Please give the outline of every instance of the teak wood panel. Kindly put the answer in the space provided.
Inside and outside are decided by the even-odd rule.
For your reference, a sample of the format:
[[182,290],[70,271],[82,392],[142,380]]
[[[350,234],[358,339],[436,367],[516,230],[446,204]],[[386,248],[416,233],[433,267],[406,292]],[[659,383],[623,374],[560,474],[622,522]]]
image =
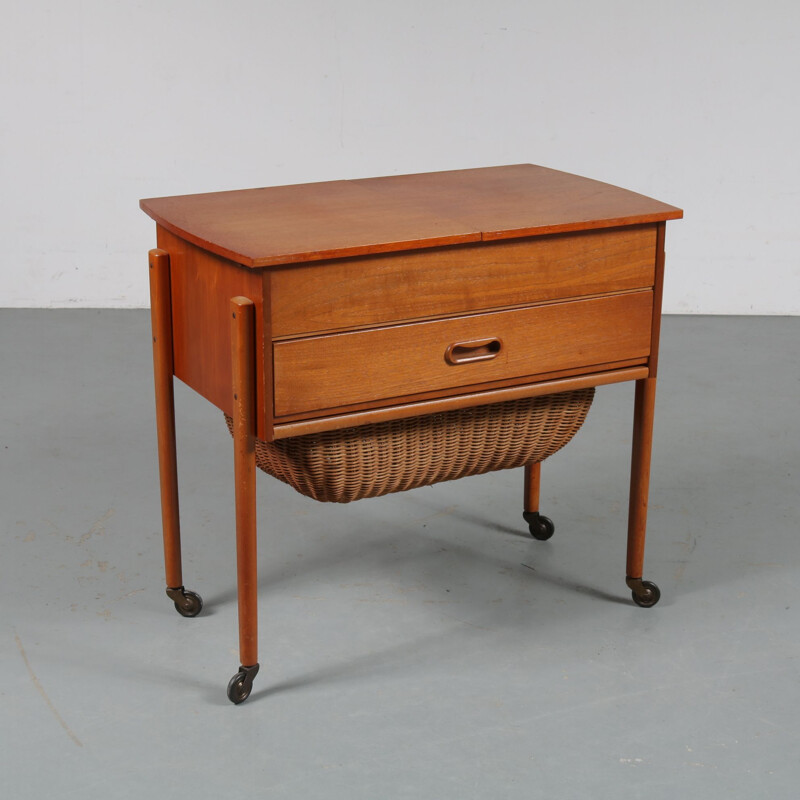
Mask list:
[[257,399],[257,428],[260,436],[265,436],[270,427],[265,410],[269,406],[266,378],[270,376],[269,364],[264,359],[264,339],[266,327],[263,314],[263,273],[246,269],[199,248],[159,227],[158,243],[170,256],[174,366],[174,375],[226,413],[233,414],[230,320],[230,299],[241,295],[252,300],[255,306],[256,343],[255,374]]
[[409,252],[311,264],[273,270],[271,299],[273,335],[278,337],[474,311],[649,287],[653,285],[656,254],[656,225],[651,225]]
[[[629,370],[644,369],[644,377],[649,376],[648,355],[627,360],[542,373],[523,379],[519,377],[435,390],[378,401],[368,401],[325,410],[322,414],[317,410],[285,415],[276,420],[276,438],[278,429],[297,422],[319,421],[323,419],[351,417],[360,414],[371,414],[391,408],[409,411],[408,416],[414,416],[412,408],[432,402],[456,403],[453,407],[467,407],[462,402],[465,397],[475,398],[484,396],[488,398],[496,393],[515,391],[514,397],[533,396],[534,392],[518,394],[518,390],[556,381],[565,381],[598,377],[602,373],[620,373]],[[582,386],[596,385],[589,382]],[[479,401],[471,404],[483,404]],[[493,402],[487,398],[486,403]]]
[[[638,358],[649,355],[653,291],[646,291],[419,323],[274,342],[275,417],[437,390],[534,375],[547,372]],[[445,356],[454,344],[477,340],[496,340],[502,342],[498,353],[476,351],[487,359],[457,364],[448,363]]]
[[662,308],[664,275],[665,257],[665,243],[666,223],[662,222],[657,225],[656,262],[654,288],[654,298],[653,321],[651,333],[651,358],[649,359],[650,377],[657,378]]
[[276,439],[416,416],[534,396],[538,396],[584,388],[640,379],[648,377],[648,367],[642,365],[596,371],[594,366],[590,372],[572,377],[554,378],[544,378],[537,376],[535,382],[487,390],[483,388],[473,392],[443,393],[430,399],[409,401],[406,397],[400,405],[386,404],[378,407],[346,412],[276,423],[274,434]]
[[432,215],[442,213],[480,231],[482,241],[655,222],[682,217],[682,210],[637,193],[602,182],[532,164],[517,164],[504,166],[364,179],[357,182],[390,199],[394,205],[428,209]]
[[260,267],[447,245],[657,222],[681,217],[683,211],[645,196],[597,181],[530,164],[330,182],[146,199],[139,202],[142,209],[164,228],[194,244],[249,267]]

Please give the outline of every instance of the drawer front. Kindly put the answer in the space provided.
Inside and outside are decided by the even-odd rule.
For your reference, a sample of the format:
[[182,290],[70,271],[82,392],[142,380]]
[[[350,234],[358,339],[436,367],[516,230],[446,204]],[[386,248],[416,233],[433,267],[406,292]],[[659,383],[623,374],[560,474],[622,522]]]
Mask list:
[[281,337],[464,313],[651,287],[654,281],[656,226],[648,225],[435,249],[331,261],[274,270],[271,274],[271,301],[273,336]]
[[625,294],[381,328],[274,342],[275,415],[285,416],[501,380],[525,378],[539,374],[647,357],[649,353],[653,296],[651,290]]

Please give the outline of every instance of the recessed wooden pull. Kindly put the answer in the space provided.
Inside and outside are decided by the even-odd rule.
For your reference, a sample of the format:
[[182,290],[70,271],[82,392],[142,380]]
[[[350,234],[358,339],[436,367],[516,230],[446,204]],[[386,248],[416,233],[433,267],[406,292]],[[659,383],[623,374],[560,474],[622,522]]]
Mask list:
[[488,360],[495,358],[502,349],[502,341],[498,338],[487,338],[485,339],[454,343],[448,346],[445,353],[445,360],[452,365]]

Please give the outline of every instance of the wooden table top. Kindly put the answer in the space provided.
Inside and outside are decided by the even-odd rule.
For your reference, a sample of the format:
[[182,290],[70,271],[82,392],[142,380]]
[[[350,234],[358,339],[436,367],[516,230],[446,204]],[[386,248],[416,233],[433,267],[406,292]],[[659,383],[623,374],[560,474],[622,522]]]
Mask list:
[[161,226],[196,245],[248,267],[260,267],[412,249],[663,221],[682,217],[682,210],[642,195],[590,179],[529,164],[262,188],[140,200],[140,207]]

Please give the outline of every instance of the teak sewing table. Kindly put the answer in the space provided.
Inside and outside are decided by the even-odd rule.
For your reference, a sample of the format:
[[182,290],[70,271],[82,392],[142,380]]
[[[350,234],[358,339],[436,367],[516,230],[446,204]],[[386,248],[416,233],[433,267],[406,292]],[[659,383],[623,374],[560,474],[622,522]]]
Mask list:
[[[173,389],[175,375],[231,417],[235,471],[240,667],[227,688],[234,704],[248,698],[257,669],[256,449],[284,441],[312,441],[324,434],[395,421],[442,419],[453,413],[534,398],[540,399],[621,381],[636,381],[634,413],[626,579],[636,603],[647,608],[659,600],[659,588],[642,577],[662,295],[665,222],[682,217],[682,210],[629,191],[530,164],[289,186],[141,200],[141,208],[157,222],[157,247],[149,255],[158,441],[167,591],[181,615],[194,617],[203,606],[199,595],[184,588],[182,578]],[[554,524],[539,512],[540,456],[525,465],[524,517],[536,539],[550,538]]]

